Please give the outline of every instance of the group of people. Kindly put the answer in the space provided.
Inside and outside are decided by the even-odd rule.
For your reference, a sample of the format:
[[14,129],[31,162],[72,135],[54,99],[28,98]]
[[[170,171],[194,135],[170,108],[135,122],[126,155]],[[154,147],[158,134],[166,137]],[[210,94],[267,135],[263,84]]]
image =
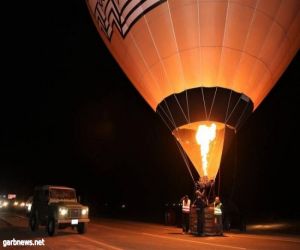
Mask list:
[[198,235],[202,236],[204,232],[203,233],[204,219],[204,208],[208,206],[209,206],[213,207],[214,211],[214,221],[216,232],[219,235],[223,235],[222,218],[222,204],[219,197],[217,195],[215,198],[212,204],[211,203],[210,205],[204,192],[197,190],[195,193],[196,197],[192,204],[190,199],[187,194],[185,196],[181,198],[182,208],[182,226],[183,234],[187,233],[189,232],[190,218],[191,208],[195,208],[197,217],[197,235]]

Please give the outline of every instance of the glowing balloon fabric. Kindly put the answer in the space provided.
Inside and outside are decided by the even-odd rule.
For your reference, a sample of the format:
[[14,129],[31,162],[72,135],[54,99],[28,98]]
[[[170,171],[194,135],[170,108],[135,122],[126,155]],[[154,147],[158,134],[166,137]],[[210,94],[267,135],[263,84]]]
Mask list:
[[[256,108],[276,82],[299,48],[300,40],[300,16],[299,12],[300,2],[296,0],[231,0],[227,1],[213,0],[173,0],[165,1],[151,0],[143,1],[135,0],[131,1],[113,0],[86,0],[92,16],[105,43],[126,74],[154,110],[161,101],[171,94],[198,87],[213,87],[217,86],[234,90],[239,93],[243,93],[251,99]],[[117,20],[126,20],[120,33]],[[106,33],[104,27],[108,27]]]
[[300,0],[157,0],[86,0],[91,15],[102,39],[125,73],[140,93],[149,104],[163,119],[178,140],[180,140],[177,130],[189,124],[205,121],[214,121],[225,125],[236,130],[241,124],[261,102],[275,84],[299,49],[300,41]]

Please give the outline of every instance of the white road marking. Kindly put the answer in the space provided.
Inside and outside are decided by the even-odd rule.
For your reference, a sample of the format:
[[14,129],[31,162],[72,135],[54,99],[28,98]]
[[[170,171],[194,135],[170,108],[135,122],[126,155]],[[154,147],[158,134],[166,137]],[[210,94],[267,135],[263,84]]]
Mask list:
[[124,229],[111,227],[109,226],[96,224],[92,224],[92,226],[103,228],[104,228],[117,231],[124,232],[129,233],[127,232],[131,233],[136,234],[141,234],[141,232],[136,232],[138,231]]
[[190,240],[186,239],[176,238],[165,236],[155,234],[143,233],[141,234],[153,237],[166,239],[173,240],[182,241],[191,243],[195,243],[200,244],[212,246],[226,248],[236,249],[245,250],[246,248],[237,247],[233,246],[231,246],[220,244],[208,243],[200,241]]
[[30,218],[28,217],[27,217],[19,215],[13,215],[16,217],[27,220]]
[[5,225],[10,227],[13,226],[12,224],[5,219],[4,220],[1,216],[0,218],[0,221],[4,223]]
[[106,247],[111,248],[109,249],[120,250],[125,250],[122,248],[120,248],[107,243],[105,243],[101,241],[92,239],[85,236],[80,235],[79,237],[90,242]]
[[202,244],[211,246],[220,247],[226,248],[235,249],[245,250],[246,248],[231,246],[220,244],[208,243],[200,241],[190,240],[186,239],[176,238],[160,235],[134,231],[135,230],[128,230],[124,229],[116,228],[111,227],[102,225],[97,225],[93,224],[93,226],[105,228],[112,230],[125,232],[129,233],[128,232],[135,234],[148,236],[153,237],[162,238],[172,240],[182,241],[192,243]]

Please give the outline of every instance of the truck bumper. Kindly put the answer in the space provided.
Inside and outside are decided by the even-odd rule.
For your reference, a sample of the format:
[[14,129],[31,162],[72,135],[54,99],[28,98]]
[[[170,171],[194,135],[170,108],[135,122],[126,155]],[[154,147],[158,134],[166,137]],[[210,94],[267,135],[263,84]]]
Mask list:
[[65,224],[76,225],[80,223],[86,223],[90,221],[88,218],[77,218],[79,219],[75,218],[77,219],[58,219],[57,222],[59,224]]

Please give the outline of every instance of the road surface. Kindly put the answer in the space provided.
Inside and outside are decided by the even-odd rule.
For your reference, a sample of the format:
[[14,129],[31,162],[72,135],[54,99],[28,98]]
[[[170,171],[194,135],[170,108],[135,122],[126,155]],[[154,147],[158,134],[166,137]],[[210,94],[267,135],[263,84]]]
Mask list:
[[198,237],[191,235],[183,235],[180,228],[155,224],[136,222],[107,219],[92,219],[89,224],[87,233],[83,235],[77,234],[76,230],[69,229],[59,230],[54,237],[48,237],[43,226],[36,232],[32,232],[28,229],[27,222],[27,218],[23,216],[6,212],[0,213],[0,248],[8,244],[8,239],[11,243],[18,240],[36,240],[41,246],[8,246],[4,249],[43,249],[60,250],[65,249],[84,250],[88,249],[111,250],[189,250],[197,249],[206,250],[240,250],[244,249],[259,250],[300,250],[300,236],[257,235],[253,234],[225,233],[223,237]]

